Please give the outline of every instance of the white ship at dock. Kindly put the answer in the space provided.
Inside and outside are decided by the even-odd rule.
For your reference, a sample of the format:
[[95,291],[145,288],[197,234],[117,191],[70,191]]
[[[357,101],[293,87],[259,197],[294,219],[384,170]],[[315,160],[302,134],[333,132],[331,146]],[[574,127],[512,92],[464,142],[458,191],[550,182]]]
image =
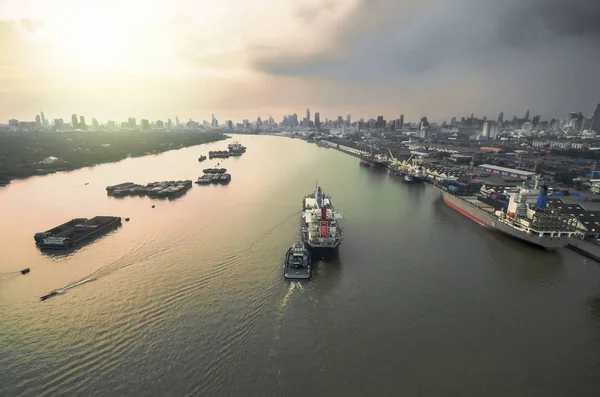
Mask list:
[[336,211],[333,206],[330,196],[324,194],[320,187],[316,185],[315,192],[305,197],[303,201],[302,224],[302,234],[305,242],[312,251],[319,251],[324,256],[331,254],[342,243],[343,234],[341,224],[342,214]]

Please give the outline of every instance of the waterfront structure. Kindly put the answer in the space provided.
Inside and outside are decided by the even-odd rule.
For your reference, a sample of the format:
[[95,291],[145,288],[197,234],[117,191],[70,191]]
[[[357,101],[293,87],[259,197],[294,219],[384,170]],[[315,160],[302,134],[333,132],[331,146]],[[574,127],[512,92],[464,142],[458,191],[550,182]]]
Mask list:
[[526,180],[531,178],[536,174],[533,172],[527,171],[502,167],[487,164],[483,164],[479,166],[482,171],[501,176]]

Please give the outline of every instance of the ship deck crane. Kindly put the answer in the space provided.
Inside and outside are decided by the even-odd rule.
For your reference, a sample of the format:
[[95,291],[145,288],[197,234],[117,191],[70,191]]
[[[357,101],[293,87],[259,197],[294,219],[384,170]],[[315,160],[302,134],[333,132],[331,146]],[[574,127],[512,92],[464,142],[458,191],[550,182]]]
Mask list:
[[393,154],[389,148],[388,147],[388,151],[390,155],[390,157],[392,161],[392,165],[396,166],[397,164],[398,166],[398,162],[397,158],[395,158]]

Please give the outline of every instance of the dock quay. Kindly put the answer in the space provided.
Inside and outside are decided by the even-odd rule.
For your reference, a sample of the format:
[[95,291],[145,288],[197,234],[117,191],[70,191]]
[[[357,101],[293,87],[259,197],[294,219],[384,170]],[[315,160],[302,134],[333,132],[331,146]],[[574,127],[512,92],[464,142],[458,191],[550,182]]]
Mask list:
[[106,187],[107,194],[112,196],[121,197],[131,195],[147,196],[152,198],[157,197],[161,198],[166,197],[175,197],[183,194],[192,187],[192,180],[186,180],[184,181],[173,181],[153,182],[146,185],[141,185],[130,182],[127,182],[116,185]]
[[586,240],[582,240],[572,239],[573,241],[567,245],[567,249],[568,248],[584,256],[594,260],[600,263],[600,246]]
[[46,231],[34,234],[34,239],[37,245],[42,249],[67,249],[105,233],[121,225],[121,218],[112,216],[97,216],[90,219],[84,218],[76,218]]

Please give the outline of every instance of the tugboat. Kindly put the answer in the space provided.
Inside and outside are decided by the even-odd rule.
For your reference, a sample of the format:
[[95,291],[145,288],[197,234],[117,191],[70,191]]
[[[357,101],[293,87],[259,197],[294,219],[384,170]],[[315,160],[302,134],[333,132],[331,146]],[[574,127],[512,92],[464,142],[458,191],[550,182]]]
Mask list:
[[220,176],[219,182],[222,184],[228,184],[231,180],[231,175],[226,173],[221,175]]
[[309,280],[311,277],[311,254],[306,248],[300,232],[294,244],[290,247],[286,253],[284,263],[284,278],[291,281],[304,280]]
[[201,162],[207,159],[207,157],[203,155],[201,155],[198,160],[200,162]]
[[211,175],[204,175],[198,179],[196,183],[199,184],[204,184],[204,185],[212,183],[211,182]]
[[228,145],[229,154],[232,156],[240,156],[244,153],[246,152],[246,147],[245,147],[235,140],[234,142]]

